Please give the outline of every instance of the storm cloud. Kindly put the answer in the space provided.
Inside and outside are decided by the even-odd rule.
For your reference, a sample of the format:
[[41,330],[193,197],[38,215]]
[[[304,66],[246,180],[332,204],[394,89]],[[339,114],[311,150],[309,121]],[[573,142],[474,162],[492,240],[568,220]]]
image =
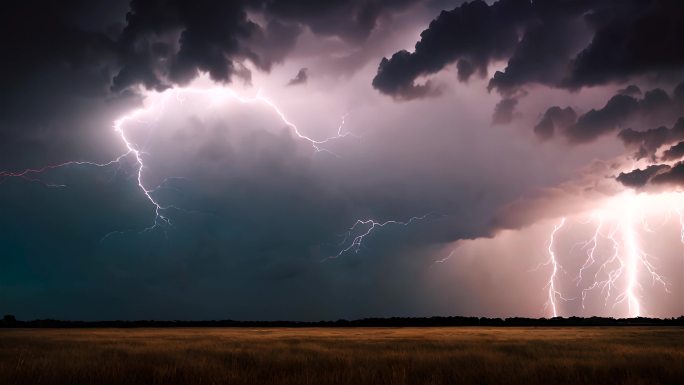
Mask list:
[[678,162],[672,166],[665,164],[650,165],[644,169],[637,169],[627,172],[622,173],[615,179],[619,182],[628,187],[637,188],[657,188],[660,186],[680,186],[684,185],[684,162]]
[[[112,2],[69,0],[58,4],[37,0],[8,4],[0,17],[1,41],[7,58],[0,65],[4,78],[3,93],[0,97],[0,162],[12,168],[65,160],[77,153],[81,159],[105,159],[116,152],[106,148],[111,139],[94,136],[92,127],[103,117],[109,122],[141,103],[140,89],[161,91],[170,87],[187,84],[201,74],[207,74],[216,82],[228,84],[235,81],[250,84],[253,70],[268,72],[291,52],[303,31],[308,30],[317,35],[342,38],[354,46],[361,46],[380,20],[411,6],[413,1],[387,1],[347,0],[323,3],[250,0],[228,1],[215,0],[189,1],[172,1],[124,0]],[[29,159],[21,158],[27,150],[41,155]],[[90,148],[83,146],[85,136],[91,144]]]
[[600,1],[555,1],[499,0],[490,5],[482,1],[467,2],[449,11],[442,12],[421,35],[412,52],[400,51],[381,61],[373,84],[380,92],[397,97],[409,94],[413,97],[420,96],[414,90],[418,78],[439,72],[456,62],[460,81],[467,81],[474,72],[486,77],[488,65],[503,60],[508,64],[503,71],[497,71],[490,80],[489,88],[507,94],[521,87],[537,84],[569,89],[600,85],[627,80],[632,76],[669,72],[678,73],[684,61],[684,51],[677,42],[683,37],[684,10],[677,1],[630,1],[622,2]]
[[544,316],[545,273],[528,271],[546,258],[548,233],[562,216],[584,214],[622,194],[675,190],[682,184],[684,85],[681,81],[681,3],[672,1],[614,1],[306,0],[166,0],[29,2],[7,4],[0,16],[3,88],[0,110],[0,310],[25,318],[142,319],[277,319],[310,320],[380,316],[482,315],[501,316]]
[[[684,118],[681,118],[670,128],[663,126],[642,131],[638,131],[631,129],[625,129],[621,131],[618,136],[625,144],[628,148],[637,150],[634,155],[637,160],[646,157],[655,158],[655,153],[663,146],[684,139]],[[673,151],[665,157],[672,159]]]
[[497,1],[492,7],[481,1],[468,2],[450,11],[442,11],[438,17],[430,23],[430,27],[421,33],[421,39],[416,45],[413,53],[404,50],[395,53],[389,59],[383,58],[379,66],[377,75],[373,80],[373,86],[384,93],[398,97],[413,98],[428,95],[429,84],[419,86],[413,82],[420,76],[435,73],[441,70],[448,64],[458,61],[459,77],[462,81],[467,81],[473,73],[485,74],[490,61],[504,59],[512,53],[518,42],[517,29],[531,16],[532,8],[529,1],[513,0]]
[[[565,137],[567,141],[573,144],[579,144],[591,142],[602,136],[621,129],[619,135],[625,143],[630,146],[640,141],[653,141],[645,138],[658,135],[661,130],[665,136],[665,128],[653,130],[647,133],[628,127],[634,125],[640,128],[648,125],[667,123],[677,120],[684,112],[684,103],[678,99],[676,90],[672,97],[664,90],[657,88],[645,92],[642,98],[629,95],[622,90],[608,100],[604,106],[598,109],[592,109],[578,116],[571,107],[562,108],[558,106],[549,107],[533,130],[542,139],[548,139],[557,133]],[[644,157],[656,149],[650,148],[656,143],[647,143],[648,148],[642,148]],[[681,83],[675,90],[682,88]]]
[[650,179],[657,175],[667,172],[671,168],[666,165],[652,165],[642,169],[637,169],[629,172],[625,172],[621,173],[617,176],[616,180],[626,186],[631,187],[642,187],[648,183]]

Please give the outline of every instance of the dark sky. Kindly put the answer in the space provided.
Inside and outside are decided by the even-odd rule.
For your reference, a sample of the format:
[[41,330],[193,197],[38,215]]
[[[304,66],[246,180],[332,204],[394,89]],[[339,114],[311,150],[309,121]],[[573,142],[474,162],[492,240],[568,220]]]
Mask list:
[[388,316],[475,315],[481,316],[626,315],[670,316],[684,314],[684,261],[680,236],[684,201],[679,195],[684,178],[684,2],[673,0],[501,0],[497,1],[401,0],[220,0],[26,1],[3,4],[0,21],[2,91],[0,95],[0,311],[25,319],[277,319],[308,320]]

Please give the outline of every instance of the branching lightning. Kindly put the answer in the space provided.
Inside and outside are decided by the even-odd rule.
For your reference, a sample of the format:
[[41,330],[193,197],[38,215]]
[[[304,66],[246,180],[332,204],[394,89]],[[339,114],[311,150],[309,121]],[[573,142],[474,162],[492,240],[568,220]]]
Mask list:
[[558,312],[557,299],[566,300],[557,288],[557,284],[556,282],[558,273],[563,269],[556,257],[554,242],[555,240],[556,234],[565,224],[567,218],[562,218],[560,222],[554,226],[554,229],[551,234],[548,246],[548,250],[549,258],[546,264],[552,266],[552,272],[549,280],[547,284],[548,295],[548,299],[546,306],[550,307],[553,315],[553,317],[558,317]]
[[406,221],[402,221],[390,220],[382,222],[378,222],[372,219],[358,220],[352,225],[346,233],[343,240],[340,244],[343,248],[336,254],[325,258],[324,261],[330,259],[335,259],[340,257],[347,253],[358,253],[362,248],[364,240],[377,229],[390,225],[396,225],[407,226],[413,223],[413,222],[426,219],[431,214],[424,214],[426,215],[412,217]]
[[[684,222],[680,210],[674,208],[669,195],[636,195],[629,191],[614,199],[603,208],[592,213],[590,221],[581,224],[593,223],[592,236],[581,245],[586,252],[586,258],[580,268],[576,279],[577,285],[581,290],[581,305],[584,310],[589,295],[593,292],[600,293],[605,306],[614,309],[619,306],[624,309],[624,314],[632,318],[646,315],[641,297],[643,279],[650,279],[653,284],[659,284],[669,293],[668,285],[665,279],[657,270],[651,261],[652,257],[643,250],[638,230],[639,224],[643,224],[644,231],[653,231],[644,217],[640,215],[639,207],[648,207],[655,204],[651,201],[660,199],[668,213],[674,211],[679,217],[681,239],[684,244]],[[550,256],[548,264],[552,264],[553,268],[547,285],[548,293],[547,305],[551,307],[553,317],[558,315],[557,298],[565,299],[557,289],[557,273],[560,266],[553,244],[558,231],[565,223],[564,218],[559,225],[555,225],[551,233],[548,252]]]
[[[341,122],[334,134],[322,139],[315,139],[303,133],[294,123],[289,120],[279,106],[274,102],[262,95],[261,90],[254,97],[248,98],[240,95],[232,89],[224,88],[195,88],[189,87],[170,89],[160,93],[151,93],[158,98],[152,104],[145,108],[138,109],[116,120],[113,126],[126,151],[111,161],[101,163],[86,161],[70,161],[33,169],[27,169],[17,172],[0,172],[0,184],[9,178],[21,178],[28,181],[40,183],[48,187],[67,187],[62,184],[49,183],[40,178],[41,174],[51,170],[78,165],[85,165],[97,167],[106,167],[121,163],[125,160],[131,158],[134,165],[136,181],[139,188],[155,209],[155,219],[151,226],[142,231],[148,231],[161,226],[172,226],[172,221],[165,213],[169,208],[182,209],[175,206],[161,204],[154,196],[155,191],[161,188],[169,178],[165,179],[159,186],[150,187],[144,182],[145,158],[148,154],[127,135],[126,124],[132,121],[139,121],[142,115],[151,113],[156,108],[161,106],[161,114],[165,105],[174,98],[181,105],[187,95],[195,95],[208,96],[212,101],[210,106],[218,105],[227,99],[233,100],[245,104],[251,104],[258,103],[270,108],[298,139],[308,142],[316,153],[326,152],[337,157],[340,156],[326,148],[326,144],[348,137],[359,137],[344,129],[347,113],[342,117]],[[421,217],[414,217],[405,222],[391,220],[383,222],[377,222],[373,220],[357,220],[347,233],[347,237],[352,237],[353,233],[364,226],[368,226],[361,234],[353,236],[350,243],[334,257],[338,257],[350,251],[358,251],[364,239],[376,229],[395,224],[406,226],[417,220],[423,219],[428,215]]]
[[[40,179],[39,175],[47,171],[69,166],[84,165],[99,167],[105,167],[117,164],[130,156],[134,158],[135,162],[137,184],[147,199],[155,208],[155,219],[153,224],[148,230],[163,224],[171,225],[170,219],[164,215],[164,211],[175,206],[164,206],[153,197],[155,190],[159,189],[162,185],[152,188],[146,186],[143,175],[145,170],[144,157],[145,153],[131,140],[127,136],[125,128],[126,123],[138,119],[142,114],[150,112],[155,106],[136,110],[131,113],[116,120],[113,127],[127,151],[112,160],[104,163],[85,161],[72,161],[16,172],[0,172],[0,183],[11,177],[24,179],[33,182],[41,183],[48,187],[67,187],[62,184],[49,183]],[[244,98],[231,89],[221,88],[177,88],[163,91],[160,104],[165,105],[172,97],[181,103],[185,95],[196,94],[210,96],[214,103],[219,103],[227,98],[232,99],[244,104],[260,103],[272,109],[285,125],[290,128],[297,137],[310,143],[316,152],[327,152],[336,155],[322,147],[333,140],[343,138],[353,134],[343,131],[346,115],[342,117],[342,121],[335,134],[321,140],[314,139],[302,133],[295,124],[291,122],[274,102],[262,95],[260,90],[254,98]]]
[[57,184],[46,182],[36,177],[36,175],[52,170],[69,166],[86,165],[98,167],[105,167],[117,164],[130,153],[125,153],[111,161],[104,163],[99,163],[87,161],[70,161],[58,164],[46,166],[40,168],[28,169],[18,172],[14,172],[4,171],[0,172],[0,185],[9,178],[19,178],[27,180],[27,181],[40,183],[48,187],[67,187],[63,184]]

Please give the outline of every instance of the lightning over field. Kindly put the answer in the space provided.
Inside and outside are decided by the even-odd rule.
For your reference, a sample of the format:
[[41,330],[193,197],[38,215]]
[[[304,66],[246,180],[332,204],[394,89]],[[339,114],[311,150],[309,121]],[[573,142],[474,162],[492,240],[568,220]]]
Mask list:
[[[680,235],[682,230],[678,215],[684,202],[680,193],[654,194],[637,194],[627,191],[608,201],[602,208],[592,211],[586,220],[576,219],[576,226],[591,228],[591,237],[577,243],[573,246],[586,254],[586,258],[575,272],[569,272],[563,268],[559,260],[561,255],[567,257],[569,250],[563,250],[553,244],[566,222],[565,217],[554,228],[549,237],[549,259],[546,265],[551,265],[551,272],[547,286],[549,299],[547,303],[553,317],[559,316],[562,302],[580,301],[582,309],[586,309],[586,302],[592,297],[599,298],[610,314],[626,317],[651,316],[648,309],[649,305],[643,298],[644,285],[661,287],[663,296],[672,294],[665,274],[656,267],[659,257],[646,251],[650,245],[644,242],[642,233],[653,234],[666,233],[669,229],[664,226],[676,219]],[[558,280],[573,278],[579,292],[576,297],[566,298],[557,288]],[[660,222],[655,225],[649,222],[653,220]],[[676,278],[678,272],[673,272]]]

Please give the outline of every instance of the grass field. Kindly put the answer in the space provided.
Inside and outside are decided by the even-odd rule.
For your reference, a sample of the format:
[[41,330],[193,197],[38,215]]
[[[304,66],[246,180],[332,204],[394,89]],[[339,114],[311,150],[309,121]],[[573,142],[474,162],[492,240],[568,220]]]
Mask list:
[[464,384],[684,384],[684,328],[673,327],[539,328],[498,328],[460,327],[454,328],[403,328],[291,329],[287,328],[257,329],[238,328],[118,329],[0,329],[0,384],[127,384],[256,384]]

